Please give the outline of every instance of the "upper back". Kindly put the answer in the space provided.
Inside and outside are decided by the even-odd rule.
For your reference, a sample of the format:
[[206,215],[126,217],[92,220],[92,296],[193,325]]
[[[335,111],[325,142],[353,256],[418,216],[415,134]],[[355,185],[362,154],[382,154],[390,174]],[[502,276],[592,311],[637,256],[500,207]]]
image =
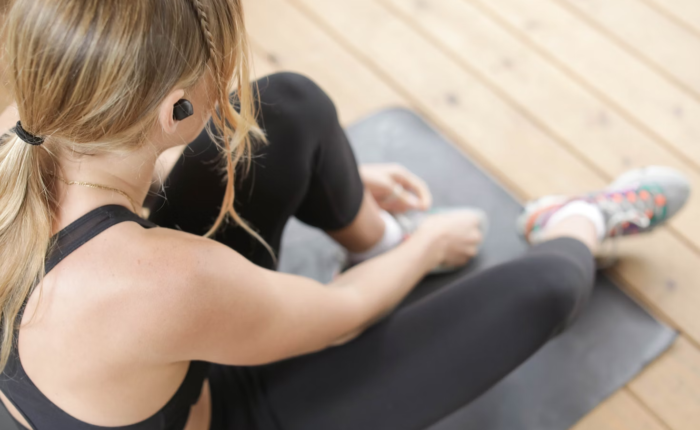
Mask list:
[[123,426],[129,429],[181,429],[187,419],[189,408],[198,398],[207,367],[202,363],[164,363],[155,351],[148,349],[148,342],[158,334],[140,329],[158,325],[149,323],[148,307],[157,305],[157,294],[163,291],[158,279],[168,280],[162,274],[165,266],[155,264],[154,248],[158,242],[150,238],[163,233],[149,230],[153,225],[120,206],[105,206],[89,213],[60,232],[46,263],[47,274],[42,285],[30,297],[21,318],[21,330],[7,366],[0,380],[0,389],[20,411],[34,429],[90,429]]

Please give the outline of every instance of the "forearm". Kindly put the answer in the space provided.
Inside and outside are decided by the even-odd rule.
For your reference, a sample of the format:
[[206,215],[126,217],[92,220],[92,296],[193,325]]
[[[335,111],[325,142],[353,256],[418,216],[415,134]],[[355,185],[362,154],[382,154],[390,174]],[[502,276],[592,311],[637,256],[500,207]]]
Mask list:
[[429,271],[435,267],[439,262],[436,250],[436,241],[429,237],[416,235],[396,248],[378,257],[369,260],[343,273],[331,283],[332,287],[352,288],[359,295],[362,308],[361,319],[358,325],[351,333],[356,332],[365,328],[395,308],[398,304]]
[[[423,228],[396,248],[351,269],[326,286],[310,279],[259,268],[228,248],[213,241],[189,237],[181,258],[170,257],[169,261],[178,261],[179,266],[190,267],[192,274],[184,277],[181,299],[178,303],[182,310],[175,312],[170,305],[167,312],[191,316],[172,321],[173,344],[187,345],[182,357],[193,357],[227,364],[254,365],[268,363],[324,349],[359,332],[396,307],[426,273],[443,261],[445,246],[441,231]],[[186,342],[182,342],[183,332],[192,333]],[[171,255],[178,250],[169,250]]]

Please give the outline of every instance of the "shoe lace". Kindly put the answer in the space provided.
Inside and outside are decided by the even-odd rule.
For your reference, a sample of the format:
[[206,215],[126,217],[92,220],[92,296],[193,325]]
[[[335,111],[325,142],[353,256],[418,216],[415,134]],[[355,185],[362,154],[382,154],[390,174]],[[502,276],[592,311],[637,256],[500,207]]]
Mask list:
[[[607,195],[602,199],[597,200],[596,202],[600,209],[608,215],[606,226],[606,233],[611,237],[615,237],[622,233],[627,223],[632,224],[643,230],[649,228],[657,208],[653,199],[640,199],[636,191],[628,191],[624,192],[614,193],[613,196],[620,195],[617,199],[611,198]],[[630,194],[634,194],[634,201],[623,197]],[[650,217],[649,213],[653,214]]]
[[[601,246],[604,257],[598,261],[598,269],[606,269],[611,267],[616,263],[619,249],[618,240],[622,235],[627,224],[632,224],[636,226],[641,230],[645,230],[651,226],[652,219],[648,214],[650,213],[655,214],[657,209],[653,199],[641,199],[636,189],[630,191],[614,193],[623,196],[632,193],[636,195],[634,201],[624,198],[615,200],[606,195],[605,198],[596,201],[601,210],[610,215],[606,223],[606,235],[608,240],[604,241]],[[610,248],[605,250],[606,244]]]

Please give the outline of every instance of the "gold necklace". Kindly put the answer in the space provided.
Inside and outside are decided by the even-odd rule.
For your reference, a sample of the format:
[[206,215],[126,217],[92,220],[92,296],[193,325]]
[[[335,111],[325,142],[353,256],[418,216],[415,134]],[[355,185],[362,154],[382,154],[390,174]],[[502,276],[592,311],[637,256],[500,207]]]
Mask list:
[[115,192],[125,197],[130,203],[132,207],[134,213],[138,214],[137,205],[133,199],[125,192],[116,188],[106,186],[87,182],[75,181],[68,181],[62,178],[58,178],[60,181],[69,186],[75,185],[80,186],[96,189]]

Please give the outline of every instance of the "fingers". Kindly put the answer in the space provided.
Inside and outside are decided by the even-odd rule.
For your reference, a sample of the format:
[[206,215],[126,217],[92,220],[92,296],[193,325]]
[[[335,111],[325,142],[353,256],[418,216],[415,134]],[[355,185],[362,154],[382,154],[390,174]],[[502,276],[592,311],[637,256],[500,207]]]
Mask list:
[[419,199],[412,193],[406,190],[402,185],[395,183],[391,194],[384,199],[380,203],[383,209],[393,213],[403,213],[409,210],[422,210],[423,205]]
[[479,229],[472,229],[459,240],[455,241],[451,246],[444,263],[448,266],[462,266],[478,255],[483,241],[483,235]]
[[477,249],[478,249],[480,245],[483,241],[483,234],[480,230],[476,229],[475,228],[467,237],[468,248],[469,247],[473,247]]
[[444,264],[448,266],[461,266],[467,263],[479,254],[480,247],[479,244],[470,244],[470,245],[461,247],[457,249],[453,249],[449,254]]
[[392,167],[391,177],[404,188],[408,195],[404,198],[407,204],[413,204],[417,205],[412,209],[426,210],[430,208],[432,204],[432,195],[426,183],[420,178],[402,166],[398,165]]
[[469,246],[469,247],[458,249],[460,250],[453,250],[443,264],[449,267],[453,267],[462,266],[466,264],[478,255],[478,250],[479,250],[477,246]]
[[432,204],[432,196],[426,183],[418,177],[399,164],[371,164],[359,166],[363,181],[375,198],[382,209],[396,213],[401,213],[411,210],[428,210]]

